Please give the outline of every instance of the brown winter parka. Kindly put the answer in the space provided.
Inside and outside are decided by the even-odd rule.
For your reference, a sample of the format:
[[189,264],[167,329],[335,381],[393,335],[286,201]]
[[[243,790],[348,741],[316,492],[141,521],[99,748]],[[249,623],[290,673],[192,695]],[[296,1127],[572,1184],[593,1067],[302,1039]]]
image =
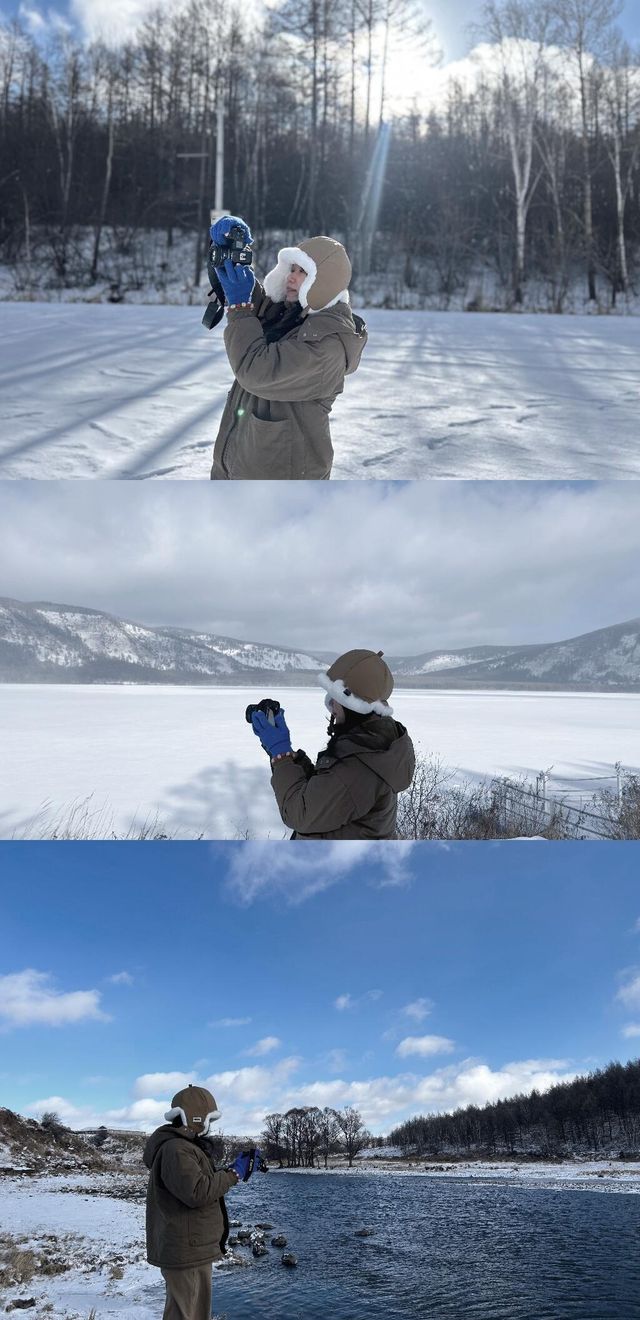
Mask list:
[[147,1192],[146,1213],[147,1259],[153,1265],[166,1269],[188,1268],[220,1260],[223,1253],[221,1245],[228,1225],[223,1196],[237,1181],[236,1174],[227,1171],[215,1172],[208,1157],[195,1140],[194,1136],[184,1129],[168,1124],[151,1133],[142,1157],[150,1172]]
[[214,449],[211,479],[234,480],[318,480],[330,477],[333,455],[329,417],[336,396],[343,391],[345,376],[356,371],[368,336],[363,320],[354,317],[349,304],[342,302],[317,313],[303,315],[302,320],[275,342],[267,343],[262,324],[269,321],[269,313],[276,307],[256,281],[251,307],[238,307],[229,313],[224,334],[225,345],[235,380],[228,395]]
[[391,717],[372,714],[357,728],[332,741],[332,750],[321,752],[314,765],[303,751],[273,762],[271,782],[283,822],[294,831],[293,839],[396,839],[397,795],[410,786],[415,769],[415,755],[412,742],[405,728]]

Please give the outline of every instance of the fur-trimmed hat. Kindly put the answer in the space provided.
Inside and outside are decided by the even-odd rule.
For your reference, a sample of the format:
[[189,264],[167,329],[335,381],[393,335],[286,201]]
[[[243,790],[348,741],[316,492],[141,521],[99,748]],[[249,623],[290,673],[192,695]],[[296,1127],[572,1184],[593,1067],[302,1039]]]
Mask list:
[[349,709],[361,714],[376,713],[380,715],[392,715],[392,709],[388,704],[388,698],[392,693],[394,685],[393,677],[383,657],[383,652],[355,648],[340,656],[331,666],[327,672],[318,675],[318,681],[326,689],[325,705],[329,708],[332,700]]
[[175,1095],[171,1103],[171,1107],[165,1114],[165,1121],[171,1122],[180,1117],[184,1125],[195,1130],[201,1135],[206,1135],[211,1124],[222,1116],[217,1107],[214,1097],[207,1089],[190,1084]]
[[317,236],[303,241],[298,247],[287,247],[279,251],[277,264],[264,278],[264,291],[272,301],[277,302],[284,300],[287,275],[292,264],[298,264],[307,274],[298,293],[299,304],[311,312],[323,311],[341,301],[349,303],[348,287],[352,269],[350,260],[342,244],[327,236]]

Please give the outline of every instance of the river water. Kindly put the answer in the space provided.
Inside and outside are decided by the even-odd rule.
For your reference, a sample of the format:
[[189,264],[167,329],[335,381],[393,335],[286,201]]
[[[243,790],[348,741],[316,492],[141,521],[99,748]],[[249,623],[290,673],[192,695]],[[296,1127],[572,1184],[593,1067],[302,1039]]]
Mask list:
[[[456,1181],[435,1178],[367,1175],[352,1177],[280,1172],[258,1177],[228,1196],[229,1215],[248,1226],[265,1220],[274,1226],[266,1235],[269,1256],[255,1260],[247,1248],[242,1250],[251,1268],[224,1268],[214,1273],[214,1313],[218,1320],[447,1320],[625,1320],[640,1320],[640,1197],[623,1194]],[[295,1270],[281,1265],[281,1251],[268,1245],[274,1233],[284,1233],[299,1262]],[[357,1230],[372,1229],[373,1235],[359,1239]]]

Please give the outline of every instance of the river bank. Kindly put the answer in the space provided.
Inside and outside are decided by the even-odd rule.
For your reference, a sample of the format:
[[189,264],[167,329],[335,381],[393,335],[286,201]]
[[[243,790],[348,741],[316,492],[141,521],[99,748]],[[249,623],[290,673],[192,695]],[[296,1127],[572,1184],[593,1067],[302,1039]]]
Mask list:
[[[382,1271],[393,1270],[382,1226],[392,1205],[403,1248],[416,1236],[409,1218],[417,1203],[443,1202],[455,1231],[473,1203],[472,1223],[488,1219],[499,1237],[500,1209],[505,1193],[520,1210],[525,1223],[548,1205],[556,1206],[554,1214],[580,1214],[580,1204],[605,1205],[601,1198],[569,1197],[569,1193],[637,1194],[640,1190],[640,1162],[582,1160],[561,1162],[469,1161],[432,1163],[372,1158],[348,1168],[346,1162],[336,1162],[328,1169],[292,1170],[273,1168],[269,1175],[241,1186],[229,1199],[229,1211],[235,1223],[250,1227],[267,1218],[276,1232],[284,1231],[294,1252],[302,1248],[294,1285],[280,1262],[281,1251],[271,1250],[266,1260],[254,1260],[250,1248],[235,1247],[214,1278],[214,1305],[223,1305],[227,1320],[250,1313],[254,1295],[269,1296],[272,1314],[307,1315],[306,1310],[287,1312],[287,1298],[295,1287],[304,1290],[306,1274],[312,1275],[336,1248],[345,1258],[345,1272],[371,1258]],[[147,1175],[142,1171],[63,1175],[14,1174],[0,1179],[0,1306],[6,1311],[20,1310],[48,1320],[106,1320],[125,1315],[131,1320],[156,1320],[162,1309],[163,1287],[158,1271],[146,1263],[144,1247],[144,1199]],[[318,1214],[315,1231],[307,1241],[305,1219],[315,1205]],[[410,1180],[415,1190],[409,1199],[404,1190]],[[335,1195],[338,1179],[345,1190]]]

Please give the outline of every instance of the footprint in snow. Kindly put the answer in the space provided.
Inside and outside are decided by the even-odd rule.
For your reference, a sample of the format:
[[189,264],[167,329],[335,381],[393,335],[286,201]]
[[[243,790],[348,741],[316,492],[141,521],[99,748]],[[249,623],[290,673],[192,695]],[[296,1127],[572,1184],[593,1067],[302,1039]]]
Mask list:
[[376,455],[366,460],[363,460],[362,465],[366,467],[385,463],[395,456],[403,452],[403,448],[398,448]]
[[426,447],[432,451],[448,443],[450,438],[446,435],[441,437],[434,437],[426,441]]

